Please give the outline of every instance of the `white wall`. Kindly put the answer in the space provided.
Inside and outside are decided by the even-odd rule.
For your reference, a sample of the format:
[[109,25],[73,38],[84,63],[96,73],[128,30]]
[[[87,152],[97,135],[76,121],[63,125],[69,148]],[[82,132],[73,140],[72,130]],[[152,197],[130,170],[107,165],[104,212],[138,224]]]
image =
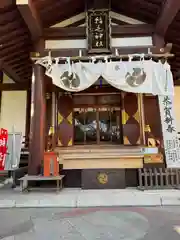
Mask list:
[[[143,47],[141,46],[149,47],[153,45],[152,40],[152,36],[146,36],[144,37],[130,37],[112,38],[111,41],[111,46],[114,47],[130,47],[128,46],[135,47]],[[87,39],[73,39],[69,40],[46,40],[45,43],[45,48],[48,49],[70,49],[74,48],[79,49],[87,49]]]
[[[13,125],[15,129],[15,131],[22,132],[24,136],[25,134],[26,114],[26,106],[27,92],[25,91],[3,91],[2,94],[1,106],[0,123],[0,128],[4,128],[9,130],[7,131],[11,132],[12,130]],[[3,81],[5,83],[9,82],[13,83],[14,82],[5,75]]]

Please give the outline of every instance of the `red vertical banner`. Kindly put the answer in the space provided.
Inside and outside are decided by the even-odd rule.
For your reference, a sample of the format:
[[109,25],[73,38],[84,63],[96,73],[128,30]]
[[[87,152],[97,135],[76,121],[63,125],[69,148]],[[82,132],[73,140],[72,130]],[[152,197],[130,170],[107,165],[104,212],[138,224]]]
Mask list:
[[7,147],[8,135],[8,131],[5,129],[1,128],[0,131],[0,171],[3,171],[5,168],[5,160],[7,152]]

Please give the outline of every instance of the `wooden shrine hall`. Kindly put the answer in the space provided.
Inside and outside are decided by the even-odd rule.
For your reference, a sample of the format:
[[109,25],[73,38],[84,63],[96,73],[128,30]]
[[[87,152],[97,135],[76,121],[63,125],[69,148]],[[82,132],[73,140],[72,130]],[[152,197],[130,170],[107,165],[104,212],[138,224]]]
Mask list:
[[[154,94],[149,90],[143,92],[140,87],[148,76],[155,82],[152,73],[143,72],[146,67],[146,61],[150,61],[152,69],[165,66],[170,66],[169,74],[172,74],[176,93],[176,88],[179,84],[180,50],[180,1],[172,0],[78,0],[0,0],[0,94],[1,126],[11,131],[13,125],[17,131],[23,132],[29,152],[28,169],[28,175],[39,175],[45,152],[52,151],[57,154],[61,173],[65,174],[65,186],[69,187],[96,188],[121,188],[138,186],[138,170],[146,168],[164,168],[168,167],[163,131],[160,106],[158,102],[158,89]],[[135,69],[131,75],[131,70],[125,75],[128,86],[118,87],[120,75],[116,75],[118,71],[126,71],[120,67]],[[136,66],[131,68],[131,64],[142,64],[142,69]],[[112,80],[111,69],[117,78]],[[89,81],[94,76],[98,76],[96,80]],[[175,131],[173,126],[167,126],[171,128],[171,133]],[[110,67],[115,65],[115,71]],[[176,131],[180,131],[179,124]],[[137,80],[140,75],[141,80]]]

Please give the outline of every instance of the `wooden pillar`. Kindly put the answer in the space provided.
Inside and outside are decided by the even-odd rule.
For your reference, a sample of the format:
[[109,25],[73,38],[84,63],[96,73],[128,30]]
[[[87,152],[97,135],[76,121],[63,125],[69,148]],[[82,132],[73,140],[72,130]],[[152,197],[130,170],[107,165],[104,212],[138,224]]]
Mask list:
[[[52,149],[52,124],[51,120],[52,116],[52,95],[50,91],[46,92],[46,122],[45,139],[45,147],[46,151]],[[50,90],[49,88],[46,89]]]
[[45,101],[46,103],[45,94],[45,84],[44,73],[44,69],[41,65],[35,64],[34,67],[34,73],[33,86],[32,99],[31,120],[31,124],[30,145],[30,152],[28,168],[28,174],[31,175],[35,175],[39,174],[40,168],[42,162],[44,157],[45,141],[45,116],[46,106]]
[[143,94],[139,93],[138,96],[138,106],[140,118],[140,142],[142,145],[146,145],[145,132],[145,124],[144,109],[143,98]]
[[52,136],[52,148],[54,149],[56,146],[56,139],[55,135],[56,123],[56,95],[54,91],[52,93],[52,127],[53,131]]

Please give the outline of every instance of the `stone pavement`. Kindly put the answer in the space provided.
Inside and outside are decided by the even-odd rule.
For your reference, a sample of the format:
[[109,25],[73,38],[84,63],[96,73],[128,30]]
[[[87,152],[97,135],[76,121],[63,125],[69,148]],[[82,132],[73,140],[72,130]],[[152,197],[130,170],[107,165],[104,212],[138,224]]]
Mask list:
[[180,190],[158,190],[140,191],[136,189],[112,190],[92,190],[70,189],[63,189],[61,192],[57,193],[53,191],[43,192],[37,192],[33,191],[28,193],[21,193],[20,190],[11,190],[6,191],[1,189],[0,192],[0,208],[12,208],[45,207],[70,207],[74,208],[83,207],[98,207],[121,206],[168,206],[175,205],[180,206]]
[[41,239],[46,240],[62,240],[60,239],[69,240],[138,240],[167,240],[171,239],[175,240],[179,240],[180,236],[177,229],[179,228],[180,212],[179,207],[108,207],[104,208],[101,207],[97,208],[49,208],[28,208],[0,209],[1,222],[0,227],[0,239],[5,240],[37,240]]

